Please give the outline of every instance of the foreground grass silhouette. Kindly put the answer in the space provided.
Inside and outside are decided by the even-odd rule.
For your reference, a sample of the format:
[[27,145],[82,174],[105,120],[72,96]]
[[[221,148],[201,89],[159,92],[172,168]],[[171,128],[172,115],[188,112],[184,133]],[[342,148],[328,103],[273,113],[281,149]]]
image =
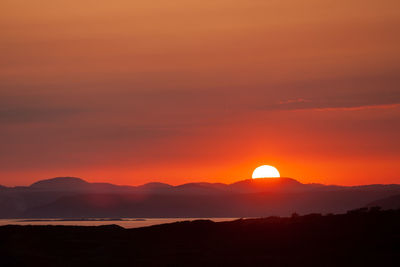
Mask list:
[[133,229],[125,229],[115,225],[94,227],[52,226],[0,226],[0,240],[1,266],[173,266],[382,266],[400,266],[400,210],[381,211],[376,209],[363,209],[340,215],[325,215],[313,214],[302,216],[293,215],[289,218],[274,217],[255,219],[247,219],[216,223],[206,220],[183,222]]

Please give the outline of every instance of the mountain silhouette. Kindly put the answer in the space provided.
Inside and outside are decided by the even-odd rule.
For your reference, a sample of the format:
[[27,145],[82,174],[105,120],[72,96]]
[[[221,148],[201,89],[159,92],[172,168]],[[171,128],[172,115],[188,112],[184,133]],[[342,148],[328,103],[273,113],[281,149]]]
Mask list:
[[246,193],[266,192],[271,191],[298,191],[312,189],[307,185],[303,184],[294,179],[282,177],[283,178],[277,178],[255,179],[249,179],[233,183],[229,186],[234,191]]
[[340,213],[349,210],[367,206],[380,200],[400,194],[400,185],[335,186],[318,184],[304,184],[292,178],[274,178],[242,180],[231,184],[215,183],[190,183],[174,186],[163,183],[149,183],[139,186],[123,186],[106,183],[91,183],[77,177],[58,177],[50,179],[42,180],[26,187],[3,188],[0,192],[0,218],[21,218],[96,217],[255,217],[276,215],[281,216],[291,215],[294,211],[301,214],[310,213]]
[[147,183],[138,187],[138,189],[154,191],[162,191],[167,190],[172,188],[173,186],[170,185],[165,183],[155,182],[149,182],[151,183]]
[[36,190],[47,191],[76,191],[74,192],[83,191],[92,191],[103,192],[124,191],[136,188],[132,186],[120,186],[108,183],[90,183],[80,178],[74,177],[57,177],[55,178],[41,180],[32,184],[30,187]]
[[82,188],[87,188],[91,184],[80,178],[72,177],[57,177],[55,178],[41,180],[30,185],[31,188],[41,189],[54,190],[78,190]]

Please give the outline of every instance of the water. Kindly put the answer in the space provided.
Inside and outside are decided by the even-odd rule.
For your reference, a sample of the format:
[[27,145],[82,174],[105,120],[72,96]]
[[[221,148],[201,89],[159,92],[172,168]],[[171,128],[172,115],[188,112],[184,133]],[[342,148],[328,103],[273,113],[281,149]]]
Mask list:
[[92,218],[88,219],[0,219],[0,226],[3,225],[62,225],[85,226],[95,226],[115,224],[125,228],[133,228],[142,227],[161,224],[177,222],[182,221],[191,221],[201,219],[207,219],[211,220],[215,222],[228,221],[234,220],[239,218],[148,218],[144,219],[130,218],[119,218],[115,219],[101,218]]

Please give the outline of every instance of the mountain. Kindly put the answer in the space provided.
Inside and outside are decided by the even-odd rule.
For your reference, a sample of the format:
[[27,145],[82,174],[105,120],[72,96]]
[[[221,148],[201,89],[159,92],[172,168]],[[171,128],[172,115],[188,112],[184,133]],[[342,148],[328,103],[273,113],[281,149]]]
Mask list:
[[135,188],[134,186],[120,186],[108,183],[90,183],[80,178],[72,177],[58,177],[54,178],[41,180],[32,184],[30,188],[37,190],[44,191],[57,191],[66,192],[71,191],[75,192],[88,191],[105,192],[120,191],[124,191],[131,190]]
[[249,179],[233,183],[229,186],[233,191],[245,193],[270,192],[268,191],[298,191],[307,190],[311,188],[307,185],[301,183],[294,179],[282,177],[282,178],[273,179],[269,178],[265,179]]
[[81,217],[255,217],[275,215],[284,216],[296,212],[301,214],[310,213],[341,213],[349,210],[367,206],[375,201],[400,194],[400,185],[335,186],[316,184],[304,184],[292,178],[249,179],[230,184],[214,183],[190,183],[174,186],[163,183],[150,183],[139,186],[122,186],[105,183],[90,183],[80,178],[72,177],[58,177],[39,181],[27,187],[3,188],[0,192],[0,218]]
[[50,190],[64,191],[75,190],[80,190],[84,188],[88,188],[91,184],[87,182],[80,178],[72,177],[56,177],[56,178],[41,180],[30,185],[30,187],[35,189]]
[[172,189],[174,187],[170,185],[165,183],[155,182],[150,182],[152,183],[147,183],[143,185],[137,187],[137,191],[145,192],[150,193],[165,193]]
[[203,182],[199,183],[188,183],[176,186],[174,191],[177,193],[190,194],[220,194],[224,192],[228,192],[229,190],[229,185],[224,184],[220,183],[210,183]]

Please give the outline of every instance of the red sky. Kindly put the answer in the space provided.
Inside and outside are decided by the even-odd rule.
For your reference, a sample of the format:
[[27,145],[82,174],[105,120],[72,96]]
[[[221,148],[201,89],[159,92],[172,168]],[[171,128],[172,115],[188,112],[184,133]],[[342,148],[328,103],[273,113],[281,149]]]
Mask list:
[[396,0],[371,0],[327,1],[313,0],[263,1],[231,0],[199,1],[190,0],[150,1],[106,0],[54,1],[2,0],[0,11],[0,44],[2,52],[0,62],[0,185],[26,185],[40,179],[58,176],[77,176],[88,180],[134,185],[154,181],[176,184],[197,181],[232,182],[250,177],[254,167],[265,164],[277,166],[282,176],[292,177],[304,182],[339,184],[400,183],[400,34],[400,2]]

